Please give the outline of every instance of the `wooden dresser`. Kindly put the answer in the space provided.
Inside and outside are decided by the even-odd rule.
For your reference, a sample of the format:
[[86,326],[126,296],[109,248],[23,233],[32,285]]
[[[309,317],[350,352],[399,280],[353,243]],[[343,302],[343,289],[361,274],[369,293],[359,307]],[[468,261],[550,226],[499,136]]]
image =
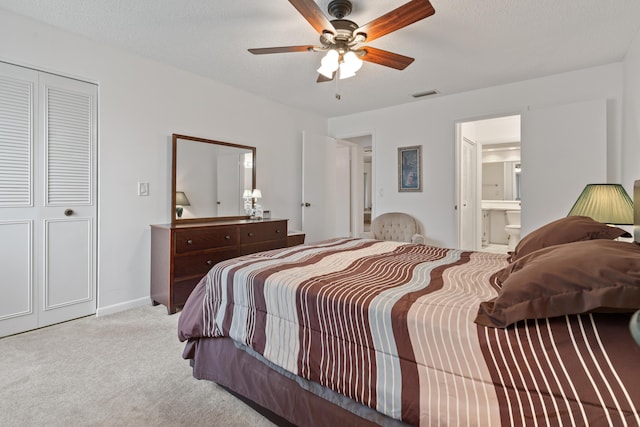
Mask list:
[[238,256],[273,249],[288,247],[287,219],[270,219],[268,220],[225,220],[203,223],[189,223],[173,225],[165,224],[151,226],[151,298],[154,305],[161,304],[165,305],[169,314],[173,314],[183,306],[194,287],[213,265],[221,261]]

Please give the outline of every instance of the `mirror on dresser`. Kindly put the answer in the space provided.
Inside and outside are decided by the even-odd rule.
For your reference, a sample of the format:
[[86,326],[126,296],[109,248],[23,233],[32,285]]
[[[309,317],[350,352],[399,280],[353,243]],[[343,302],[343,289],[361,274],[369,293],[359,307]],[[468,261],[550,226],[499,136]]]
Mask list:
[[187,222],[203,222],[219,219],[237,219],[246,218],[244,192],[256,188],[256,176],[255,169],[256,151],[255,147],[178,134],[172,134],[172,177],[171,200],[172,224]]

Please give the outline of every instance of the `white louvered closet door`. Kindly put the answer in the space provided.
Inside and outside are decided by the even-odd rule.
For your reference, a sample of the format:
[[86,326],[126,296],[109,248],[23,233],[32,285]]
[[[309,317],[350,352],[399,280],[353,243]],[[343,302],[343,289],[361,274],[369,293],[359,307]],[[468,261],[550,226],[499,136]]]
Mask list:
[[87,83],[0,63],[0,336],[11,334],[96,313],[96,212],[97,86]]

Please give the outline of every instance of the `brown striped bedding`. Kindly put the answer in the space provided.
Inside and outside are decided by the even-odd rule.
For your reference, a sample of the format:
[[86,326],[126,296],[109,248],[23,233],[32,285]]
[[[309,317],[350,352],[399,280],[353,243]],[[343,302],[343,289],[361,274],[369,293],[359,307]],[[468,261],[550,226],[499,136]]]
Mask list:
[[360,239],[335,239],[329,241],[249,255],[217,264],[197,287],[180,316],[179,338],[190,343],[228,337],[246,346],[285,371],[327,387],[390,417],[412,425],[430,426],[565,425],[640,425],[640,349],[633,341],[628,330],[629,314],[587,314],[520,322],[506,329],[487,328],[473,323],[480,303],[498,295],[495,285],[490,279],[493,273],[507,265],[506,255],[455,250],[422,245]]

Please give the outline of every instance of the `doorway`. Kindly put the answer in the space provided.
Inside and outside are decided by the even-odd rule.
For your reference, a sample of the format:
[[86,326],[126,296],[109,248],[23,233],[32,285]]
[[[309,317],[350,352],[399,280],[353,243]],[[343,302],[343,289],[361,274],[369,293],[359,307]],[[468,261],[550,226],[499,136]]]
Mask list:
[[374,184],[373,150],[372,135],[363,135],[343,139],[356,145],[361,156],[358,156],[359,166],[356,170],[358,176],[354,177],[355,199],[359,201],[359,206],[354,207],[359,211],[354,215],[357,219],[357,226],[353,229],[358,233],[354,236],[357,237],[364,231],[369,231],[373,214],[374,203],[373,198],[374,194],[373,190]]
[[479,120],[460,122],[456,124],[456,159],[458,227],[458,247],[465,250],[478,250],[505,253],[511,249],[518,239],[518,233],[513,231],[514,227],[507,229],[507,225],[518,226],[521,208],[520,197],[520,173],[522,169],[521,149],[520,115],[510,115]]

